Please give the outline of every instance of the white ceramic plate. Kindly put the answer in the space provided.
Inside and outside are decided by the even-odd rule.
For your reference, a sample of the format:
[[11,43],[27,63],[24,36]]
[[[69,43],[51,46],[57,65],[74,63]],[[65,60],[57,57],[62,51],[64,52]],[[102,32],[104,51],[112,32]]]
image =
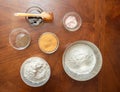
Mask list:
[[[101,69],[102,65],[102,56],[100,50],[96,47],[97,46],[92,43],[88,41],[77,41],[73,43],[68,47],[67,47],[63,55],[62,61],[63,67],[67,75],[73,79],[79,81],[86,81],[91,79],[97,75]],[[70,70],[66,64],[65,63],[67,59],[66,59],[68,56],[70,52],[70,50],[77,47],[76,45],[80,45],[78,44],[83,44],[90,47],[93,52],[94,53],[96,62],[94,67],[93,67],[92,71],[91,71],[87,74],[76,74]]]

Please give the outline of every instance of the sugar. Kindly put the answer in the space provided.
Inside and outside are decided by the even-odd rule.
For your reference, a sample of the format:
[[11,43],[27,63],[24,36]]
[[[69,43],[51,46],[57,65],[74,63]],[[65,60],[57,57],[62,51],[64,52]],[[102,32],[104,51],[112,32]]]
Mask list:
[[75,16],[70,16],[68,17],[67,17],[65,21],[65,25],[69,28],[71,28],[71,29],[76,27],[78,25],[77,20]]

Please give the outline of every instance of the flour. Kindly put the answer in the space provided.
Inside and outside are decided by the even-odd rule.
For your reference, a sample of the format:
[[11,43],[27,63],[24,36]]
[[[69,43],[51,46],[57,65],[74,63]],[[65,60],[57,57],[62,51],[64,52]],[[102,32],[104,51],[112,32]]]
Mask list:
[[69,28],[74,28],[78,25],[77,20],[75,16],[68,16],[70,17],[66,18],[65,23],[65,25]]
[[84,44],[76,44],[78,45],[74,45],[68,49],[70,50],[68,51],[67,51],[65,60],[65,64],[70,71],[78,75],[83,74],[89,74],[93,69],[96,63],[96,58],[92,49],[88,46]]
[[40,83],[45,82],[49,79],[50,73],[50,68],[47,62],[46,62],[42,59],[37,57],[33,57],[28,59],[27,60],[27,61],[24,66],[23,69],[23,76],[28,80],[33,83]]

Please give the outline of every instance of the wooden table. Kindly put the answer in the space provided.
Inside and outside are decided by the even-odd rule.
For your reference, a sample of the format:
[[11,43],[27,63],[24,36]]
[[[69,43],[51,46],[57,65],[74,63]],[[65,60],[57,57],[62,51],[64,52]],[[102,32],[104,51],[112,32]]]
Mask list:
[[[120,92],[120,0],[0,0],[0,92]],[[98,46],[98,47],[101,51],[103,58],[103,65],[101,70],[99,74],[94,78],[88,81],[84,82],[78,82],[73,80],[69,77],[67,75],[64,71],[62,65],[62,56],[65,49],[69,44],[78,40],[87,40],[92,42]],[[47,83],[47,84],[41,87],[35,88],[30,87],[25,84],[24,83],[21,79],[19,71],[20,71],[20,67],[24,60],[33,56],[38,56],[42,57],[46,60],[47,60],[50,65],[52,73],[50,79]],[[32,27],[27,23],[23,17],[19,18],[12,15],[16,12],[25,12],[25,10],[32,6],[38,6],[40,7],[46,11],[50,11],[54,12],[54,17],[55,15],[54,21],[51,23],[47,23],[39,27]],[[24,28],[30,32],[32,39],[31,45],[26,49],[22,51],[18,51],[12,48],[9,43],[8,41],[9,33],[15,28],[17,28],[20,27]],[[58,36],[60,41],[60,45],[58,49],[54,54],[48,55],[47,55],[40,51],[39,47],[38,46],[38,39],[41,34],[48,31],[53,32]],[[69,32],[65,30],[62,24],[62,19],[65,13],[70,12],[70,11],[74,11],[79,13],[82,18],[82,22],[83,22],[81,27],[78,31],[74,32]]]

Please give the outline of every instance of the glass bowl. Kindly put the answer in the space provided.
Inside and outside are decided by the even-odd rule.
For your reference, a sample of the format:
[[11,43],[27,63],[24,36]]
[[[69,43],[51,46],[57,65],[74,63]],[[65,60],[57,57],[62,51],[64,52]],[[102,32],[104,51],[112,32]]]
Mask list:
[[10,34],[9,35],[9,42],[12,47],[17,50],[22,50],[26,48],[30,45],[31,39],[30,35],[28,31],[22,28],[17,28],[13,30],[12,30]]
[[[57,35],[51,32],[46,32],[41,35],[40,36],[38,41],[39,47],[41,51],[47,54],[52,54],[53,53],[58,49],[59,45],[59,40],[57,36],[55,36]],[[46,47],[48,47],[54,44],[50,43],[52,42],[50,38],[49,39],[45,38],[44,37],[45,42],[44,40],[44,45],[41,47],[41,43],[40,45],[41,41],[41,38],[46,36],[49,37],[46,35],[50,35],[53,36],[56,40],[56,45],[54,49],[55,50],[49,51],[44,50],[46,49],[42,49],[43,46]],[[47,42],[49,43],[46,43]]]
[[[21,66],[20,71],[21,78],[26,85],[33,87],[39,87],[45,85],[48,81],[50,77],[51,73],[50,67],[48,63],[47,64],[47,60],[46,62],[43,58],[39,57],[31,57],[27,59],[26,59]],[[46,73],[47,72],[46,74],[48,75],[43,75],[47,77],[46,78],[44,81],[42,80],[36,83],[35,81],[33,84],[33,82],[29,80],[24,76],[24,71],[26,70],[23,70],[27,68],[29,63],[31,63],[32,62],[44,62],[45,66],[46,64],[45,70],[47,66],[48,71],[47,69]],[[30,71],[30,72],[30,73],[34,71],[35,71],[34,68],[32,67],[28,70]],[[40,68],[38,67],[37,66],[36,70],[38,69]],[[42,74],[43,74],[43,72],[39,72]],[[34,70],[31,71],[30,70],[32,69]],[[42,67],[41,71],[43,69]],[[38,74],[38,72],[35,73]],[[35,77],[37,76],[36,74]],[[34,67],[34,64],[33,65]],[[38,70],[38,71],[39,71],[40,70]],[[40,77],[40,79],[41,79],[41,78]],[[38,80],[39,80],[39,79],[38,78]]]
[[63,24],[66,30],[67,29],[69,31],[76,31],[80,28],[82,24],[82,20],[79,14],[75,12],[69,12],[65,14],[63,18]]
[[[73,43],[69,46],[67,47],[63,55],[62,60],[63,67],[67,75],[73,79],[77,81],[85,81],[89,80],[93,78],[100,72],[102,65],[102,56],[100,50],[92,43],[91,42],[82,40],[83,41],[77,41]],[[85,60],[83,62],[83,57],[82,59],[81,57],[81,55],[84,55],[80,53],[77,53],[81,51],[79,50],[78,49],[78,45],[80,49],[82,45],[83,46],[87,46],[90,50],[88,50],[92,52],[93,53],[89,55],[93,57],[94,54],[94,58],[90,59],[89,62]],[[87,65],[91,64],[95,66],[91,66],[93,67],[91,69],[88,65],[87,67],[89,67],[88,70],[84,71],[83,69],[85,69],[85,67],[82,67],[81,64],[85,66],[86,65]],[[75,65],[75,66],[71,66],[75,68],[71,69],[68,67],[70,66],[66,64],[69,64],[64,62],[68,62],[68,60],[73,63],[70,63],[74,65]],[[73,60],[76,60],[77,62],[77,67],[79,66],[80,67],[76,69],[76,63],[76,62],[73,62]],[[79,73],[74,72],[74,70],[77,71],[79,70],[77,69],[81,69],[81,71],[79,71]],[[84,49],[83,48],[81,49],[82,53],[84,53]],[[74,55],[70,53],[73,53],[73,48],[75,52],[76,51]],[[77,59],[73,58],[76,56],[80,56],[79,58],[75,58]],[[89,58],[91,57],[87,57],[84,59]],[[94,64],[93,64],[93,60],[94,60]],[[71,59],[72,57],[72,61],[69,60],[71,60]],[[84,54],[85,55],[86,55],[86,53]],[[81,59],[81,60],[80,61],[80,57]]]
[[[40,17],[25,17],[25,18],[30,25],[33,26],[37,26],[41,24],[43,24],[44,20]],[[26,12],[26,13],[39,14],[44,11],[39,7],[35,6],[28,8]]]

